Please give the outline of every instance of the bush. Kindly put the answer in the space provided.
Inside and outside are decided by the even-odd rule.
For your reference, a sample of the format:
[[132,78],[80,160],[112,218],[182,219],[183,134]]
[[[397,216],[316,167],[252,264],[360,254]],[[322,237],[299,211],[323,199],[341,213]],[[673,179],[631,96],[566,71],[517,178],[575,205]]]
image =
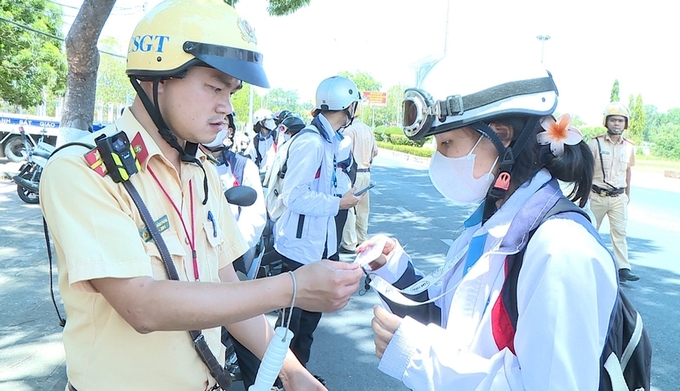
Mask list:
[[589,140],[595,136],[603,134],[606,132],[606,129],[602,127],[597,126],[593,127],[582,127],[578,129],[582,132],[584,141],[588,142]]
[[434,151],[430,149],[413,146],[405,145],[399,145],[381,141],[377,141],[377,144],[380,148],[392,150],[405,153],[416,156],[423,157],[431,157]]
[[[428,139],[424,139],[413,141],[404,135],[402,130],[397,127],[378,127],[374,132],[375,137],[376,141],[380,141],[396,145],[412,146],[417,147],[422,147],[427,140]],[[395,132],[395,129],[398,130],[398,133]]]
[[671,124],[667,124],[660,127],[660,131],[655,134],[652,138],[651,152],[654,156],[666,159],[680,160],[680,125]]

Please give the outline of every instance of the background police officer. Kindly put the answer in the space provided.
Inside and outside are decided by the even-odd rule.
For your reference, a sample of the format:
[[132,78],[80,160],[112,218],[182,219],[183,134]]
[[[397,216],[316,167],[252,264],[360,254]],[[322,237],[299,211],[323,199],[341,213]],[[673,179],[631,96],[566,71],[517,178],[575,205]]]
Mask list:
[[626,236],[627,216],[627,207],[629,200],[631,173],[631,167],[635,165],[635,151],[633,142],[621,136],[623,131],[628,128],[630,114],[628,108],[619,102],[611,102],[604,110],[603,124],[607,129],[607,133],[590,139],[589,146],[595,158],[594,178],[590,198],[590,207],[596,219],[596,227],[599,228],[605,215],[609,217],[611,241],[619,270],[619,281],[638,281],[640,277],[631,272],[631,268],[628,259],[628,249]]

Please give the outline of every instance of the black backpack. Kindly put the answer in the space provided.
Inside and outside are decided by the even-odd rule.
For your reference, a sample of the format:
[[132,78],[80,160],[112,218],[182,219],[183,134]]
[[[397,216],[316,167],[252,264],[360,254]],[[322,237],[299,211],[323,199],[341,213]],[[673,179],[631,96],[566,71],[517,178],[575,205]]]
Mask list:
[[[600,361],[601,369],[599,391],[650,391],[652,348],[651,343],[641,317],[631,302],[619,287],[616,301],[610,318],[609,329]],[[508,258],[508,273],[502,289],[501,296],[509,317],[513,334],[516,327],[518,315],[517,304],[517,283],[526,247],[518,253]],[[581,224],[604,246],[601,238],[592,225],[587,214],[566,198],[562,197],[544,216],[541,223],[560,213],[560,218],[569,218]],[[529,231],[529,240],[536,230]]]

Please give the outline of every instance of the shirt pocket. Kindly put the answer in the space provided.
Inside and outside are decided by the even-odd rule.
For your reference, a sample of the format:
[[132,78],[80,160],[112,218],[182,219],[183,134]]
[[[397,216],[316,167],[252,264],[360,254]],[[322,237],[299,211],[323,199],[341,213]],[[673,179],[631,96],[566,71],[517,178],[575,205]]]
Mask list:
[[[181,280],[186,280],[186,273],[184,260],[186,256],[186,252],[175,230],[161,233],[161,237],[167,249],[177,273],[179,274]],[[144,243],[144,246],[147,254],[151,259],[152,269],[154,278],[159,280],[166,279],[170,279],[167,273],[164,260],[162,258],[160,250],[157,244],[153,239]]]
[[[203,234],[205,237],[204,252],[207,268],[202,270],[201,279],[205,281],[219,281],[218,274],[215,274],[215,271],[219,271],[220,265],[220,261],[223,251],[223,235],[219,225],[216,220],[214,226],[212,222],[208,221],[203,223]],[[196,240],[201,240],[198,236]],[[199,246],[199,251],[201,251]]]
[[219,224],[211,222],[204,222],[203,225],[203,229],[205,232],[205,236],[207,240],[209,247],[213,248],[217,248],[222,242],[222,236]]

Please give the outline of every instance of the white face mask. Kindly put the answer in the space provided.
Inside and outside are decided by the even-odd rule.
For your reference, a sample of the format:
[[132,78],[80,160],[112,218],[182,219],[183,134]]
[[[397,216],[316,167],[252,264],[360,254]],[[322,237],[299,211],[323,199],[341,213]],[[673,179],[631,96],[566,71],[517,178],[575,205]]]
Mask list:
[[285,142],[289,141],[291,137],[291,135],[286,133],[284,133],[283,136]]
[[274,130],[276,126],[275,121],[272,119],[266,119],[263,124],[265,128],[266,128],[270,131]]
[[204,143],[203,145],[208,148],[215,148],[222,145],[224,141],[228,134],[229,130],[227,129],[223,129],[217,134],[214,140],[209,143]]
[[473,175],[475,164],[475,155],[472,153],[481,140],[482,135],[470,152],[466,156],[455,158],[446,157],[438,151],[435,152],[431,160],[429,171],[430,179],[437,190],[445,197],[458,204],[472,204],[481,202],[486,195],[494,180],[494,176],[492,172],[497,160],[493,164],[488,172],[479,178],[475,179]]

